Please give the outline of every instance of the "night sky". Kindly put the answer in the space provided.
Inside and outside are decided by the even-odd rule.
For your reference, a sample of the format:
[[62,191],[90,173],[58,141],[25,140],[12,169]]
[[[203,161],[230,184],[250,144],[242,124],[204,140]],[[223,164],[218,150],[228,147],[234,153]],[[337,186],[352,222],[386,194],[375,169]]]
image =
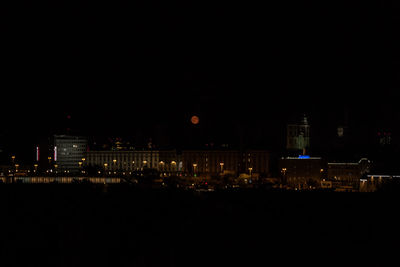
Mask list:
[[[99,2],[83,3],[79,1],[45,1],[41,3],[21,1],[0,8],[2,44],[1,61],[1,132],[4,146],[21,150],[54,133],[62,133],[68,126],[85,135],[134,136],[144,141],[149,136],[160,142],[184,145],[193,136],[201,138],[203,142],[236,143],[244,134],[246,144],[267,148],[282,145],[284,126],[290,118],[304,112],[308,114],[317,137],[313,141],[317,146],[329,142],[329,137],[347,113],[354,133],[372,132],[379,128],[387,128],[394,132],[398,131],[399,110],[396,92],[399,86],[399,44],[397,34],[400,6],[396,1],[281,1],[265,4],[210,1],[147,1],[135,4],[130,1]],[[199,129],[193,129],[189,117],[195,114],[200,117]]]

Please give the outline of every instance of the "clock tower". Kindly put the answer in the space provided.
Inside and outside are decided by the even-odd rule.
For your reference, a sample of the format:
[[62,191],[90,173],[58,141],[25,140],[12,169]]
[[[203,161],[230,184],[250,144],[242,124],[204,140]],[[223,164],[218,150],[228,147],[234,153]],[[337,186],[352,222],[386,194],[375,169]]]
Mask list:
[[298,119],[293,123],[287,124],[287,136],[286,145],[287,151],[291,154],[295,154],[296,156],[301,155],[306,155],[310,147],[310,127],[307,116],[304,114],[300,119]]

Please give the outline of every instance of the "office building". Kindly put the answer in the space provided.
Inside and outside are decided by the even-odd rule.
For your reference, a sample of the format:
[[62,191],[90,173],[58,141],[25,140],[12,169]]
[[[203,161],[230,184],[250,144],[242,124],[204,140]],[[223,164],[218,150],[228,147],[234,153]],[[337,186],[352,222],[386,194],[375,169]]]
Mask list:
[[76,173],[79,172],[82,165],[82,160],[85,156],[87,149],[87,139],[83,137],[78,136],[62,135],[54,135],[54,144],[53,151],[54,149],[53,157],[49,156],[48,160],[54,162],[54,167],[60,172]]

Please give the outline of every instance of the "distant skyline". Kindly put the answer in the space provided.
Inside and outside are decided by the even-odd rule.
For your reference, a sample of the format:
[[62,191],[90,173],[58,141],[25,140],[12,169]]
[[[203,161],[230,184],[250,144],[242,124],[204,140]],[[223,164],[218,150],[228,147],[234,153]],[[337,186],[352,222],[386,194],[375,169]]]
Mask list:
[[366,3],[349,3],[345,1],[332,3],[294,1],[290,3],[271,3],[257,6],[227,2],[155,2],[138,4],[97,2],[77,5],[62,1],[52,5],[25,2],[17,6],[8,5],[2,8],[1,30],[5,41],[2,53],[2,100],[0,118],[3,123],[0,132],[8,145],[32,144],[37,140],[69,127],[66,117],[70,114],[73,127],[88,135],[133,135],[139,132],[144,136],[164,133],[170,139],[188,138],[185,131],[190,125],[190,117],[197,114],[201,119],[200,127],[212,140],[231,135],[237,141],[237,130],[240,125],[247,130],[250,142],[276,145],[277,138],[282,138],[282,130],[290,117],[305,112],[309,115],[312,127],[324,143],[347,111],[351,130],[364,134],[385,127],[398,132],[400,115],[397,102],[400,64],[396,26],[399,20],[399,4],[383,1],[373,1]]

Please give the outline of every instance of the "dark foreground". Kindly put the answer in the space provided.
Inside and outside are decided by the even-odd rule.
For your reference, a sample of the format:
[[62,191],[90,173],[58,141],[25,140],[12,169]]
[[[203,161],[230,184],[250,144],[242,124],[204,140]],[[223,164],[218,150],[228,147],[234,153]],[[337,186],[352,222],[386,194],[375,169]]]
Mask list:
[[103,187],[90,185],[0,185],[0,197],[2,210],[0,220],[1,231],[0,266],[234,266],[394,266],[400,252],[398,196],[393,192],[389,194],[327,193],[310,192],[306,193],[255,191],[198,193],[179,191],[141,190],[121,185]]

